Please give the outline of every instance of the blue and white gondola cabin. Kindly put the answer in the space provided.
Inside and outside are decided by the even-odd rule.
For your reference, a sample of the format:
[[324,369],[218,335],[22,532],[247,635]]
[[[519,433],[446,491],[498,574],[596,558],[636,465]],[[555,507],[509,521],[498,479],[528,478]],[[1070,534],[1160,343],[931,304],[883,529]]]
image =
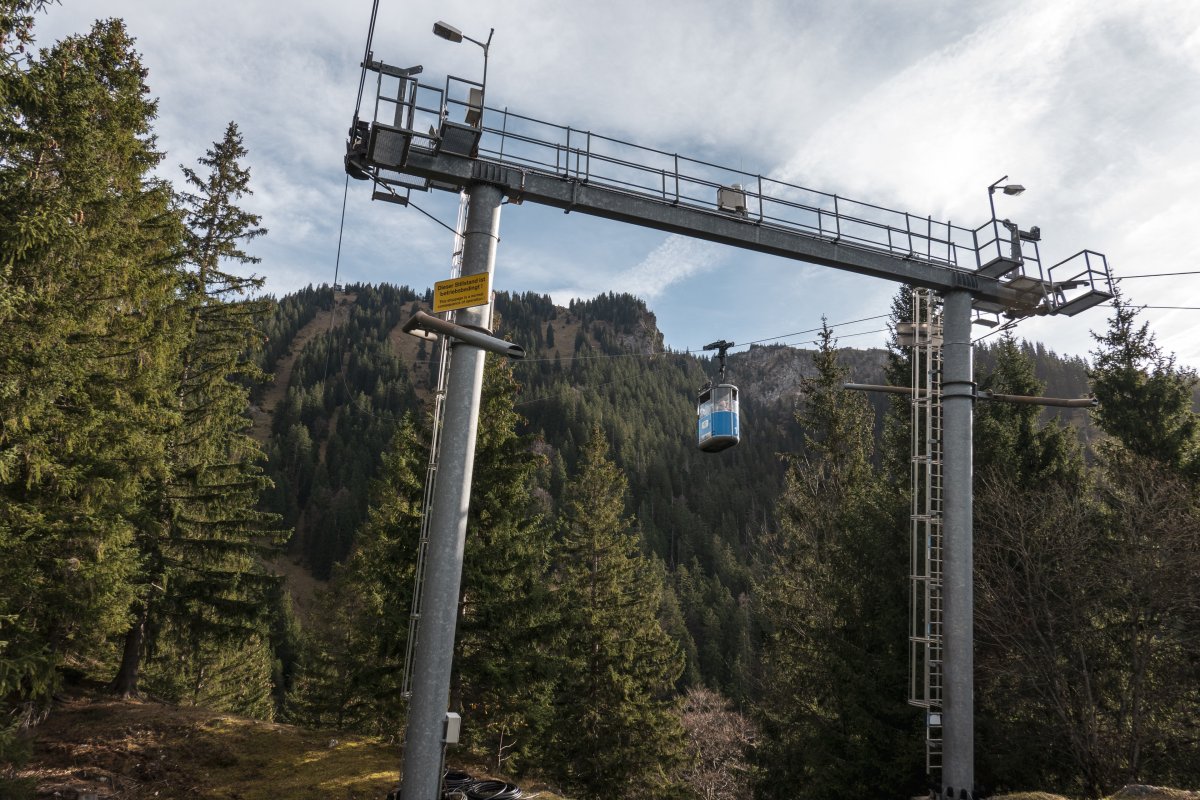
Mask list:
[[698,422],[698,445],[701,450],[708,452],[717,452],[739,444],[740,440],[738,390],[735,385],[722,383],[714,386],[710,384],[700,391],[697,404]]

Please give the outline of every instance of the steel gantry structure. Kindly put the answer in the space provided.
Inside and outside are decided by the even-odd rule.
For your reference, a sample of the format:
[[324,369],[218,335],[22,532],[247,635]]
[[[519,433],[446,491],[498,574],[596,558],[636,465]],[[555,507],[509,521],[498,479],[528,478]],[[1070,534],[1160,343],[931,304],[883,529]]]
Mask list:
[[[448,75],[440,85],[419,82],[421,67],[399,68],[374,59],[368,42],[362,85],[347,147],[346,168],[350,176],[373,182],[373,198],[406,206],[413,192],[440,190],[464,193],[468,207],[461,229],[461,275],[493,274],[501,204],[535,203],[928,289],[940,295],[939,401],[938,510],[942,534],[937,565],[939,597],[936,696],[941,734],[940,796],[971,797],[974,789],[973,692],[972,488],[973,370],[971,326],[1036,315],[1078,313],[1114,296],[1106,257],[1087,249],[1044,269],[1039,252],[1040,233],[994,216],[977,228],[963,227],[576,129],[485,106],[483,83]],[[447,375],[441,458],[432,504],[416,643],[402,787],[402,800],[433,800],[439,796],[450,678],[484,351],[467,340],[456,340]],[[458,311],[457,324],[476,330],[490,327],[491,303]],[[438,22],[437,35],[458,34],[457,30]]]

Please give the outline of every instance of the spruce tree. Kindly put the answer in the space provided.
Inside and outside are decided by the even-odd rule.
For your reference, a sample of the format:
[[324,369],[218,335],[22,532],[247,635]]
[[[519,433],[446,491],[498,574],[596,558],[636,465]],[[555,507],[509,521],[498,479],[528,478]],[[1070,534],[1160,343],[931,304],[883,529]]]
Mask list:
[[[1087,478],[1076,433],[1055,421],[1041,423],[1038,406],[983,400],[975,409],[975,543],[977,718],[981,736],[989,743],[979,760],[978,771],[982,784],[1037,785],[1039,773],[1049,783],[1046,763],[1062,757],[1045,755],[1070,749],[1062,716],[1082,709],[1060,692],[1065,683],[1081,679],[1068,644],[1082,644],[1071,627],[1078,621],[1078,608],[1070,603],[1056,604],[1042,590],[1056,586],[1057,596],[1070,597],[1080,576],[1094,577],[1096,553],[1079,552],[1065,559],[1059,549],[1065,541],[1080,549],[1075,524],[1066,523],[1073,516],[1092,519]],[[1009,335],[994,346],[995,368],[980,377],[981,388],[1002,394],[1043,395],[1043,384],[1035,377],[1032,357]],[[1049,675],[1046,666],[1058,658],[1061,674]]]
[[[169,476],[168,433],[179,419],[171,377],[187,335],[177,303],[180,226],[168,186],[150,174],[160,159],[150,127],[156,110],[144,82],[146,72],[122,23],[109,19],[44,51],[20,77],[22,91],[6,92],[0,180],[0,486],[0,617],[13,624],[4,634],[4,658],[34,659],[51,667],[82,652],[93,658],[104,638],[126,626],[137,560],[135,536],[158,525],[151,489]],[[48,680],[29,674],[10,688],[23,697]]]
[[[548,654],[555,618],[547,586],[550,528],[540,520],[532,499],[532,479],[542,460],[530,439],[515,433],[520,419],[514,410],[516,386],[507,363],[490,358],[486,365],[465,551],[451,703],[463,715],[464,740],[513,771],[533,752],[544,752],[553,659]],[[309,646],[301,705],[307,717],[388,736],[399,732],[405,708],[400,679],[408,647],[409,617],[419,540],[428,451],[425,436],[409,418],[399,427],[385,455],[381,477],[374,486],[366,524],[359,530],[351,556],[336,572],[330,615],[340,620]]]
[[1190,475],[1193,479],[1200,478],[1200,456],[1197,452],[1198,416],[1192,409],[1192,392],[1197,383],[1197,375],[1193,370],[1177,367],[1174,356],[1161,351],[1147,322],[1137,323],[1138,310],[1118,294],[1113,300],[1113,313],[1105,334],[1092,334],[1098,346],[1093,352],[1094,364],[1089,373],[1093,391],[1100,404],[1093,414],[1099,426],[1135,454],[1148,457]]
[[876,476],[871,466],[873,445],[871,411],[865,398],[841,389],[847,371],[839,364],[834,337],[826,326],[819,337],[815,377],[803,381],[802,405],[795,416],[804,429],[805,452],[791,457],[778,512],[780,530],[763,555],[767,565],[756,586],[756,607],[768,634],[763,645],[763,685],[754,705],[764,733],[757,755],[761,770],[759,792],[762,797],[901,796],[919,787],[920,750],[915,728],[919,717],[905,704],[908,546],[903,504]]
[[451,704],[462,714],[466,743],[489,755],[499,769],[520,770],[542,746],[549,715],[552,662],[549,645],[558,620],[547,582],[553,528],[540,517],[533,495],[535,476],[544,461],[532,437],[519,435],[516,428],[524,421],[514,409],[518,388],[509,362],[489,356],[486,367],[466,544]]
[[[249,192],[249,171],[239,163],[246,154],[236,124],[230,123],[223,138],[198,162],[209,169],[204,179],[186,167],[184,173],[193,192],[180,195],[185,224],[185,260],[180,301],[190,334],[175,373],[179,423],[171,431],[170,476],[160,484],[159,525],[144,531],[138,542],[142,555],[142,591],[133,606],[133,622],[125,637],[122,663],[112,685],[119,694],[136,694],[142,657],[149,647],[162,646],[170,662],[169,674],[185,664],[193,685],[190,695],[197,698],[210,662],[226,660],[212,654],[227,646],[240,649],[249,642],[266,643],[267,602],[273,581],[264,571],[259,557],[280,535],[269,528],[274,516],[257,511],[261,493],[271,485],[261,470],[262,451],[248,433],[248,384],[262,377],[253,358],[268,303],[242,295],[261,287],[261,279],[228,272],[228,263],[244,264],[258,261],[241,250],[243,242],[264,234],[257,216],[239,209],[237,202]],[[229,710],[249,711],[245,700],[234,693]],[[174,634],[161,642],[146,641],[155,631]],[[262,697],[250,704],[261,707]]]
[[[1031,489],[1046,486],[1046,481],[1077,482],[1082,480],[1082,456],[1075,433],[1054,421],[1044,424],[1039,419],[1040,407],[999,401],[977,402],[975,413],[974,465],[977,476],[1008,476],[1017,486]],[[996,365],[991,374],[981,377],[980,389],[1002,394],[1037,396],[1044,392],[1044,383],[1035,377],[1033,359],[1025,353],[1011,335],[1005,335],[996,346]]]
[[667,775],[681,757],[682,731],[672,687],[685,665],[677,646],[661,627],[662,577],[640,551],[633,521],[625,512],[626,478],[608,458],[608,445],[599,428],[594,428],[582,451],[579,470],[567,488],[560,521],[562,541],[558,552],[555,581],[562,623],[557,650],[561,663],[557,687],[552,752],[558,777],[587,797],[659,797],[675,790]]

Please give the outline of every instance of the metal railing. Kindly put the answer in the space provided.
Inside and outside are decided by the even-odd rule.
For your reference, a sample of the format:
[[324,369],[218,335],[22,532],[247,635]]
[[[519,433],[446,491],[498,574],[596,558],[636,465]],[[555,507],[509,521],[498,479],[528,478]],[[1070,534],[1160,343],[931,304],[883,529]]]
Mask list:
[[[597,134],[546,122],[509,111],[488,108],[485,112],[478,158],[517,168],[532,170],[695,209],[740,216],[757,224],[806,233],[813,236],[969,270],[976,270],[981,264],[980,236],[988,227],[968,228],[832,194],[754,173],[750,173]],[[721,209],[717,201],[720,190],[732,190],[743,196],[743,210]]]
[[[1073,270],[1066,263],[1083,256],[1083,263],[1071,279],[1077,282],[1057,289],[1042,268],[1037,236],[1017,229],[1012,222],[992,218],[976,229],[900,211],[674,153],[482,105],[483,85],[450,75],[441,87],[422,83],[380,68],[375,86],[374,123],[406,134],[406,146],[437,153],[444,130],[472,130],[479,140],[470,155],[474,159],[525,172],[532,172],[708,213],[737,217],[755,225],[787,231],[847,246],[999,278],[1041,298],[1045,310],[1073,309],[1072,313],[1111,297],[1111,284],[1103,256],[1088,250],[1059,264],[1061,275]],[[399,173],[393,180],[408,188],[458,188],[429,183],[414,187],[402,182],[402,162],[377,161],[377,169]],[[1086,287],[1084,294],[1064,292]]]

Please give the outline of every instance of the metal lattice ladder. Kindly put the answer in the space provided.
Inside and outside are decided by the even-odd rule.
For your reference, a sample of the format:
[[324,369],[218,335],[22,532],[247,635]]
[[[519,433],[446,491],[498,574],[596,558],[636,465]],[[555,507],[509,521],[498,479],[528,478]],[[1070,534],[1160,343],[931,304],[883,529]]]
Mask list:
[[[440,355],[434,402],[430,447],[422,509],[422,515],[405,658],[402,673],[402,697],[407,698],[411,697],[411,683],[414,657],[421,614],[421,599],[425,576],[426,556],[428,548],[429,530],[440,451],[440,437],[444,415],[444,404],[451,349],[448,337],[440,336]],[[461,276],[463,251],[465,242],[464,236],[469,197],[466,192],[461,192],[451,268],[451,278]],[[446,312],[447,321],[453,321],[454,311]]]
[[913,388],[911,442],[911,569],[910,692],[909,703],[926,710],[926,769],[931,775],[942,767],[943,624],[942,560],[943,556],[943,489],[941,380],[942,374],[942,319],[940,299],[930,290],[918,289],[913,292],[911,343]]

